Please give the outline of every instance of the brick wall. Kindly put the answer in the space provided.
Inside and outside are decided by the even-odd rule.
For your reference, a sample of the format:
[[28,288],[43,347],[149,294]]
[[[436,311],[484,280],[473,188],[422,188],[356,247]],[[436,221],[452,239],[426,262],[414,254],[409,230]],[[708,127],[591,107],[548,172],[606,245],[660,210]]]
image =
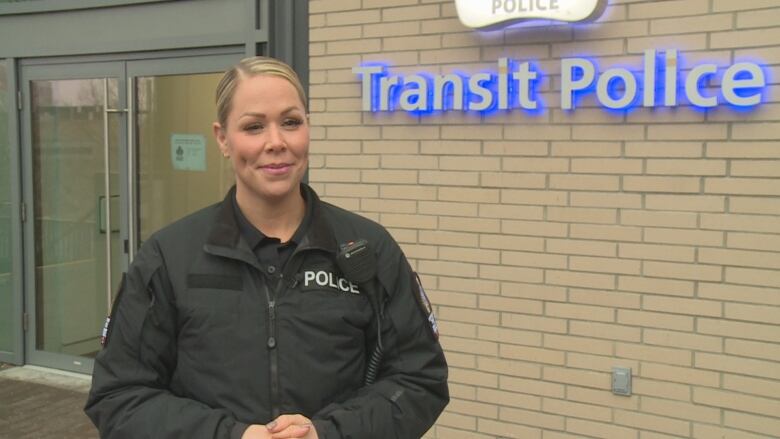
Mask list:
[[[684,0],[674,1],[614,0],[596,24],[565,25],[533,24],[502,31],[475,32],[460,25],[453,1],[405,0],[323,0],[310,2],[310,46],[312,133],[310,181],[325,199],[379,221],[393,233],[420,274],[436,307],[450,367],[452,402],[427,437],[449,439],[515,438],[748,439],[780,437],[780,107],[777,83],[780,76],[780,3],[776,0]],[[771,83],[766,104],[746,114],[720,108],[705,112],[686,108],[606,112],[587,101],[574,112],[561,112],[556,101],[561,79],[553,74],[562,57],[590,54],[604,65],[640,65],[643,49],[679,49],[686,62],[711,61],[723,66],[744,58],[764,60]],[[392,73],[474,73],[493,67],[504,56],[520,60],[534,59],[551,77],[542,82],[541,95],[548,108],[534,116],[515,110],[486,117],[460,112],[418,117],[403,113],[363,113],[359,78],[350,71],[364,61],[387,61]],[[632,367],[635,393],[628,398],[610,392],[612,366]]]

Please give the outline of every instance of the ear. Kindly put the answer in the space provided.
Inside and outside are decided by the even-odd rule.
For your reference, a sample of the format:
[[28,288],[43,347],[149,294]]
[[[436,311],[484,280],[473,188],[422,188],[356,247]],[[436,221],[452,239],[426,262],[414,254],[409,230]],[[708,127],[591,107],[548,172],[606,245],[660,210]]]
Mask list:
[[214,136],[218,144],[220,151],[225,157],[229,156],[230,151],[229,150],[227,142],[225,130],[224,130],[219,122],[214,122],[212,126]]

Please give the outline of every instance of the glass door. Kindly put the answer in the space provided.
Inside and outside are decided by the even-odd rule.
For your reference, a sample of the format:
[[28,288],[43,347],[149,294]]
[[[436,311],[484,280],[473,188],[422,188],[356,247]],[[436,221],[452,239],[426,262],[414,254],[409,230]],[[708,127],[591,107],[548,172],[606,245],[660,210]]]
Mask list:
[[215,91],[223,72],[242,58],[243,52],[149,60],[128,61],[127,66],[128,82],[132,91],[130,141],[132,152],[129,188],[132,206],[131,212],[130,257],[152,233],[180,218],[201,208],[222,200],[234,181],[229,162],[222,157],[212,133],[212,124],[216,119]]
[[196,210],[221,200],[234,181],[230,165],[221,155],[210,128],[216,118],[214,96],[221,72],[239,60],[243,52],[91,63],[22,65],[21,80],[24,95],[23,134],[24,202],[29,206],[24,228],[25,310],[29,324],[25,337],[25,363],[89,373],[99,346],[100,335],[121,277],[143,241],[155,231]]
[[215,111],[214,92],[222,73],[192,73],[188,74],[146,76],[133,77],[131,82],[135,84],[135,115],[136,177],[134,188],[137,195],[135,218],[134,241],[137,246],[158,229],[192,212],[221,200],[232,185],[234,180],[230,164],[220,153],[212,132],[212,124],[216,118]]
[[25,226],[26,281],[28,331],[26,337],[27,362],[76,371],[91,372],[92,358],[100,350],[99,335],[111,303],[114,290],[127,263],[123,246],[127,228],[125,203],[120,182],[125,176],[122,157],[127,157],[124,67],[120,62],[58,66],[23,66],[22,78],[27,104],[24,114],[25,191],[28,216]]

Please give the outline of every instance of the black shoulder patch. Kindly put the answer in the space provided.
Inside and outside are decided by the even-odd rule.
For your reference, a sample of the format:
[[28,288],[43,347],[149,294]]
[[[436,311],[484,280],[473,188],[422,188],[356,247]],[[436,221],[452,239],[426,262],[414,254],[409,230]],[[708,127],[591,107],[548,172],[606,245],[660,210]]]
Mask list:
[[419,308],[430,325],[431,332],[434,338],[438,341],[439,335],[438,325],[434,313],[432,305],[422,285],[419,275],[415,272],[412,273],[412,283],[414,291],[414,295],[417,301]]

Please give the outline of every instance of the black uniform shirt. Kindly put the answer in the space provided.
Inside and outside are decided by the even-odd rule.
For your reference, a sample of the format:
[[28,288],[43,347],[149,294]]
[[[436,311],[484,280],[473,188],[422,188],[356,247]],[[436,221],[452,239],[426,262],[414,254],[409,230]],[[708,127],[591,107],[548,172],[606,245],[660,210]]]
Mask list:
[[253,225],[249,221],[240,210],[235,195],[232,198],[233,207],[240,231],[242,235],[258,259],[260,265],[266,269],[269,274],[281,273],[281,272],[289,258],[293,253],[305,234],[311,221],[312,211],[311,204],[306,198],[306,192],[302,190],[301,194],[306,205],[303,219],[290,240],[284,243],[278,238],[267,236]]

